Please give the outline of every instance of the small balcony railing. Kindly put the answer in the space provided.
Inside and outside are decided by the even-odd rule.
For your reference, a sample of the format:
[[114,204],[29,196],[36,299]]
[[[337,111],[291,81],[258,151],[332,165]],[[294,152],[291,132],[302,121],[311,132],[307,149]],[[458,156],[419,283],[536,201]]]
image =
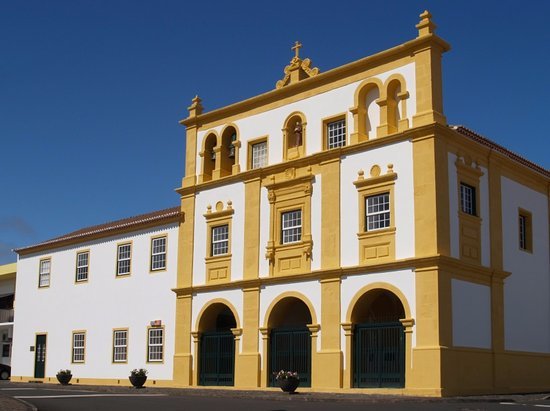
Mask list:
[[14,310],[12,309],[0,309],[0,323],[4,323],[13,322],[14,320]]

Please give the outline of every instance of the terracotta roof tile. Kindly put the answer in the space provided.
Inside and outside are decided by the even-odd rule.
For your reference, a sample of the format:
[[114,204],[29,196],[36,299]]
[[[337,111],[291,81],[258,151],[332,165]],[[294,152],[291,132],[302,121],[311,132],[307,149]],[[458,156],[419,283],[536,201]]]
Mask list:
[[137,229],[141,226],[148,224],[155,223],[159,225],[164,221],[173,219],[181,215],[180,207],[178,206],[131,217],[84,228],[66,234],[37,244],[16,249],[14,251],[20,254],[32,252],[34,249],[43,248],[52,248],[58,244],[73,240],[84,241],[92,237],[99,236],[103,237],[122,229],[130,229],[134,227]]

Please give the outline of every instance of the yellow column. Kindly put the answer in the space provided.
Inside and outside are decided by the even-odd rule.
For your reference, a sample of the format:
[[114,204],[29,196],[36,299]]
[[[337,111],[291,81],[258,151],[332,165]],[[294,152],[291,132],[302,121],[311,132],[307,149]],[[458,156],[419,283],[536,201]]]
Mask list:
[[260,358],[258,342],[259,336],[259,312],[260,290],[258,287],[249,288],[243,289],[243,324],[242,351],[239,356],[239,368],[235,367],[236,373],[236,386],[241,387],[256,387],[260,386]]
[[199,357],[199,349],[200,333],[197,331],[193,331],[191,334],[193,341],[193,351],[194,355],[193,368],[191,373],[192,375],[192,381],[191,385],[197,386],[199,382],[199,377],[198,373],[199,367],[198,361]]
[[[188,386],[192,384],[192,380],[193,358],[191,350],[191,327],[192,305],[192,296],[189,292],[182,295],[178,295],[176,300],[175,331],[174,378],[175,383],[179,385]],[[193,193],[182,197],[181,204],[181,210],[184,214],[184,218],[180,224],[178,236],[178,258],[177,281],[177,288],[187,288],[192,286],[194,233],[194,220],[195,198]]]
[[186,187],[194,185],[196,182],[196,167],[197,145],[198,124],[196,122],[196,117],[202,114],[203,108],[201,102],[202,101],[197,95],[192,101],[192,105],[188,108],[189,116],[186,120],[182,120],[180,123],[188,122],[186,133],[185,177],[182,181],[182,186]]
[[268,356],[269,344],[269,330],[266,326],[259,329],[262,337],[263,353],[263,357],[261,361],[262,365],[260,384],[261,387],[268,387],[269,378],[268,374],[269,366],[268,362],[269,360]]
[[421,19],[420,23],[416,26],[419,31],[418,38],[426,38],[429,42],[422,48],[415,52],[416,78],[416,113],[413,117],[413,126],[415,127],[437,122],[446,125],[446,119],[443,113],[442,84],[441,61],[442,53],[449,50],[450,46],[445,42],[434,34],[435,26],[431,20],[431,14],[426,11],[420,15]]
[[308,324],[307,326],[311,334],[311,387],[319,387],[322,382],[324,365],[324,363],[322,367],[319,361],[319,353],[317,349],[318,345],[318,333],[320,329],[320,324]]
[[352,368],[353,332],[353,323],[341,323],[341,326],[345,333],[345,343],[346,347],[345,356],[345,368],[343,372],[343,388],[352,388],[352,378],[351,374]]
[[260,204],[261,182],[260,178],[255,178],[250,180],[245,181],[245,204],[244,229],[245,231],[243,249],[244,256],[243,277],[244,280],[258,278],[259,274],[260,238]]
[[324,269],[336,268],[340,267],[340,174],[340,158],[329,160],[321,163],[322,206],[321,209],[321,267]]
[[342,355],[340,341],[341,332],[340,327],[340,289],[341,281],[339,277],[321,280],[321,322],[322,326],[321,345],[321,349],[317,356],[319,363],[324,365],[316,369],[318,373],[314,378],[316,382],[315,387],[322,388],[341,388],[342,384]]

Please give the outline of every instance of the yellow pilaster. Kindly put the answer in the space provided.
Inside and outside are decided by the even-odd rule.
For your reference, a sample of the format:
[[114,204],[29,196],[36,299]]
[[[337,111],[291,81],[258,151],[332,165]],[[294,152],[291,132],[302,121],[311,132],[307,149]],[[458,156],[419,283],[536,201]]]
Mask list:
[[[196,167],[197,143],[198,125],[194,124],[192,125],[188,125],[186,131],[186,145],[185,168],[185,176],[182,182],[182,187],[187,187],[196,184]],[[197,96],[195,96],[190,107],[188,107],[189,113],[189,119],[195,118],[201,114],[202,114],[203,108],[201,102],[202,100]]]
[[440,123],[446,126],[446,119],[443,113],[442,82],[441,61],[442,53],[449,50],[450,46],[434,34],[435,26],[431,20],[431,14],[426,11],[420,15],[421,19],[420,23],[416,27],[419,29],[418,38],[430,38],[430,41],[426,47],[415,52],[416,78],[416,113],[413,117],[413,126],[415,127],[433,123]]
[[345,342],[346,348],[345,363],[345,367],[343,371],[343,381],[342,388],[352,388],[352,379],[351,375],[352,367],[352,361],[353,339],[353,324],[348,322],[344,323],[341,323],[341,326],[344,331],[345,335]]
[[242,350],[239,356],[239,367],[235,366],[235,385],[238,387],[256,387],[260,386],[260,358],[258,342],[259,334],[259,312],[260,290],[257,286],[253,288],[247,288],[243,290],[243,323]]
[[261,362],[262,368],[260,374],[260,387],[267,387],[269,379],[268,373],[269,367],[268,361],[269,339],[269,330],[266,326],[259,329],[262,337],[262,345],[263,353]]
[[321,163],[322,188],[321,227],[321,265],[323,269],[327,269],[340,267],[340,158],[338,158]]
[[325,363],[321,366],[319,354],[317,347],[318,347],[318,333],[320,329],[320,324],[308,324],[307,326],[311,334],[311,383],[312,387],[318,387],[324,377],[324,369]]
[[341,281],[339,277],[321,280],[321,320],[322,326],[321,349],[317,356],[318,360],[323,366],[318,368],[320,374],[315,377],[317,387],[322,388],[340,388],[342,385],[342,355],[340,343],[340,289]]
[[173,375],[174,381],[177,385],[188,386],[193,384],[192,376],[193,364],[193,357],[191,349],[191,316],[192,296],[190,295],[178,296],[176,300],[175,342],[175,351],[173,363]]
[[244,280],[258,278],[259,272],[260,240],[260,204],[261,182],[260,178],[255,178],[250,180],[245,181],[245,215],[244,228],[245,232],[244,236],[243,253],[244,253],[243,276]]

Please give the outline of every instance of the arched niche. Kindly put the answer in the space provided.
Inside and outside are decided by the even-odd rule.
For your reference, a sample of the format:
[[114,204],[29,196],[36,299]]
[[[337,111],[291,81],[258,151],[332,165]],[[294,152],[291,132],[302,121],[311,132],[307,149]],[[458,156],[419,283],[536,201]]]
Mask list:
[[386,116],[387,126],[384,132],[385,135],[394,133],[408,129],[408,123],[406,105],[406,99],[410,96],[406,89],[405,79],[399,74],[394,74],[387,79],[385,85],[385,94],[381,100],[386,100],[386,108],[387,112]]
[[227,176],[236,173],[235,166],[239,164],[239,151],[240,145],[238,129],[235,125],[232,124],[225,127],[221,134],[220,155],[220,177]]
[[289,115],[285,121],[283,130],[283,151],[284,149],[283,158],[286,160],[291,160],[305,156],[306,134],[306,128],[307,124],[305,115],[300,112],[294,112]]
[[383,86],[382,82],[375,78],[363,81],[358,87],[355,94],[355,106],[350,109],[354,117],[355,130],[351,135],[351,142],[356,143],[377,137],[377,129],[380,124],[381,109],[378,104]]
[[216,152],[217,140],[217,136],[214,132],[210,132],[205,138],[203,142],[203,148],[200,154],[202,161],[202,173],[199,177],[199,182],[210,181],[213,177],[214,171],[216,167],[216,158],[217,154]]
[[212,302],[212,303],[205,307],[199,315],[199,319],[197,327],[197,331],[201,333],[208,332],[214,332],[229,331],[232,329],[237,328],[238,324],[237,317],[234,309],[228,302],[222,301]]

